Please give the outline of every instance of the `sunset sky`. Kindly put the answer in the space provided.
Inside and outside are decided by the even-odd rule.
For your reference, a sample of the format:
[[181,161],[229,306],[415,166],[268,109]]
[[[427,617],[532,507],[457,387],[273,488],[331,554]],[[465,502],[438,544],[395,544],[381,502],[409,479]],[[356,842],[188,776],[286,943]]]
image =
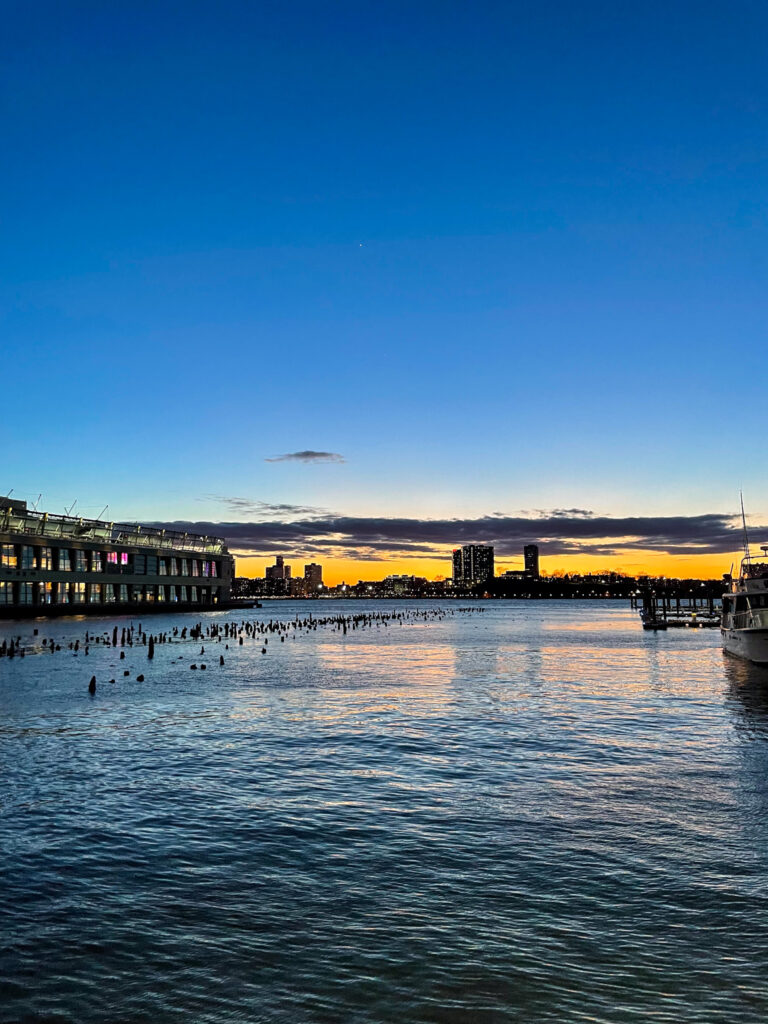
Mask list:
[[278,552],[300,572],[305,561],[322,561],[327,583],[391,574],[450,575],[449,549],[462,542],[493,542],[500,568],[520,568],[522,543],[539,540],[545,570],[602,568],[716,576],[727,570],[739,546],[738,493],[743,488],[756,542],[768,542],[766,327],[768,323],[768,7],[760,3],[421,2],[132,3],[7,4],[2,39],[3,134],[0,305],[2,372],[0,490],[60,513],[77,499],[76,514],[191,525],[227,536],[245,575],[259,574]]

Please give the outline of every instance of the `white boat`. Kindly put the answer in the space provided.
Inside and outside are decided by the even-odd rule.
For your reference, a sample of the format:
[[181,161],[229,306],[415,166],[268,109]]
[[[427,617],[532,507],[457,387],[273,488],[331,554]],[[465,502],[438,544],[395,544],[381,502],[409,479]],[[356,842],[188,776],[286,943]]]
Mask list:
[[760,562],[751,559],[742,502],[742,514],[745,538],[745,553],[738,578],[725,577],[729,584],[729,590],[722,598],[721,634],[725,651],[758,664],[768,664],[768,545],[762,546],[763,558]]

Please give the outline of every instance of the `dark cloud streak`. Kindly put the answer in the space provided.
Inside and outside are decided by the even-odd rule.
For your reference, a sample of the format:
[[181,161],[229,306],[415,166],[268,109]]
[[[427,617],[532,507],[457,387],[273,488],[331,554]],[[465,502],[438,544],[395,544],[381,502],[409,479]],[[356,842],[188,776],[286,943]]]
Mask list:
[[283,454],[265,459],[264,461],[272,463],[283,462],[324,463],[343,463],[347,460],[339,453],[309,450]]
[[[234,522],[171,522],[158,525],[226,537],[230,548],[244,553],[303,552],[336,557],[382,557],[386,554],[425,558],[445,557],[445,549],[465,543],[493,543],[500,558],[520,555],[523,544],[537,541],[545,555],[615,554],[619,548],[677,555],[730,553],[741,547],[741,532],[733,516],[717,513],[689,516],[611,518],[577,510],[557,510],[550,514],[530,516],[504,516],[495,514],[472,519],[424,519],[334,516],[309,508],[302,518],[281,520],[270,517],[268,521]],[[303,506],[286,506],[299,513]],[[278,511],[281,505],[267,506]]]

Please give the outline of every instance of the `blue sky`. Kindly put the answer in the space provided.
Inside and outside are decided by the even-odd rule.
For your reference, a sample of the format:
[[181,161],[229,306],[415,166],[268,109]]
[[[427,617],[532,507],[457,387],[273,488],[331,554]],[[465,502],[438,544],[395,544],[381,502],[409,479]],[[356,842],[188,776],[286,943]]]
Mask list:
[[[740,485],[757,516],[768,514],[765,467],[768,163],[765,5],[738,3],[378,3],[11,3],[6,7],[1,78],[3,135],[0,290],[3,372],[1,491],[36,498],[55,511],[77,498],[86,515],[107,504],[119,518],[218,519],[230,513],[210,495],[317,506],[350,515],[446,517],[578,506],[607,515],[691,515],[731,511]],[[267,457],[308,449],[341,453],[345,463],[265,462]]]

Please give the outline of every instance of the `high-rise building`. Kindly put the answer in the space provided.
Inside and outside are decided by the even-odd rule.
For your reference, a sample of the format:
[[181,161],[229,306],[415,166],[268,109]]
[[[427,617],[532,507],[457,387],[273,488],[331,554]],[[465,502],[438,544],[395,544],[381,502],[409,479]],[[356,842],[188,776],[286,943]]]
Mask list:
[[490,545],[465,545],[453,551],[453,581],[455,586],[472,586],[485,583],[492,579],[494,575],[494,548]]
[[453,568],[452,577],[454,586],[459,586],[463,584],[463,566],[462,549],[458,548],[453,550]]
[[536,579],[539,579],[539,547],[535,544],[529,544],[524,547],[524,562],[526,575]]
[[266,567],[265,574],[266,579],[271,580],[287,580],[291,578],[291,565],[284,565],[284,557],[281,555],[276,556],[275,565]]
[[304,570],[304,579],[306,586],[307,593],[315,593],[322,588],[323,584],[322,575],[322,565],[315,563],[310,563],[305,565]]

